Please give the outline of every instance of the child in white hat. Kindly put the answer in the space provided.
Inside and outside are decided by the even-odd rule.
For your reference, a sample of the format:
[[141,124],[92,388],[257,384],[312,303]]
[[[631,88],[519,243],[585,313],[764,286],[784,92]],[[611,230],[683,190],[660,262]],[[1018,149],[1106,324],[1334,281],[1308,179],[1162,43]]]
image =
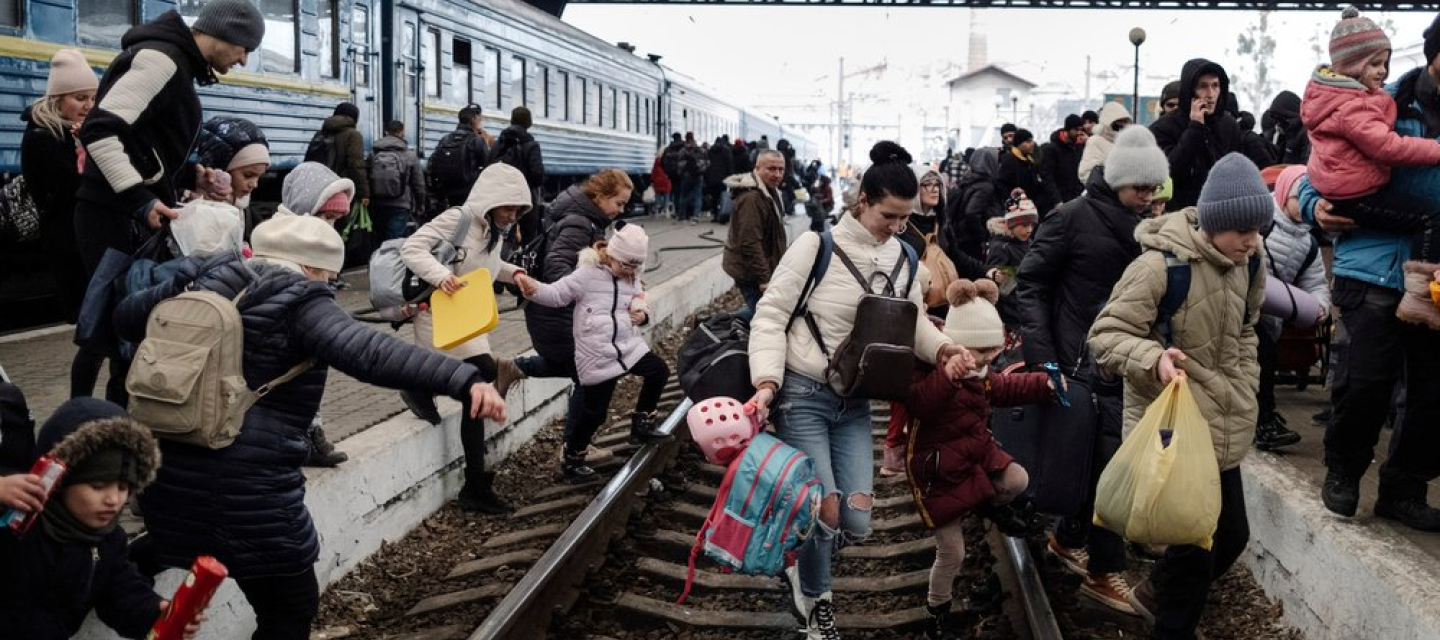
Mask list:
[[991,280],[958,280],[946,288],[950,306],[943,333],[974,356],[975,368],[958,382],[952,381],[945,369],[921,366],[914,375],[906,406],[912,425],[905,463],[915,492],[917,510],[936,538],[936,559],[929,578],[927,638],[939,638],[954,630],[948,617],[954,581],[964,560],[963,516],[975,510],[1003,524],[1016,519],[1006,506],[1028,487],[1028,473],[995,441],[988,428],[992,406],[1012,406],[1052,402],[1055,395],[1047,373],[999,374],[988,369],[1005,344],[1005,329],[994,305],[1000,293]]
[[566,480],[581,480],[595,472],[585,465],[586,447],[606,416],[617,381],[626,374],[640,375],[644,380],[631,423],[631,440],[648,440],[663,437],[657,431],[655,412],[670,372],[668,366],[650,350],[638,328],[650,322],[640,275],[648,254],[648,237],[641,227],[620,222],[612,238],[580,253],[578,269],[554,283],[542,283],[522,274],[515,275],[515,282],[529,300],[548,307],[574,306],[575,361],[580,384],[584,387],[583,416],[577,428],[567,434],[561,472]]

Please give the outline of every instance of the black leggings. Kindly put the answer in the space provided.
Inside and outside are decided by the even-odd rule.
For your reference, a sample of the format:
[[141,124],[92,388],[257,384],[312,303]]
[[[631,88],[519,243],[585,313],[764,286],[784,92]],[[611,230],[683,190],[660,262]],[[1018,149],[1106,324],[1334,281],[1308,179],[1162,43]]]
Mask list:
[[[483,419],[473,419],[469,417],[469,403],[468,399],[462,403],[462,412],[460,432],[462,446],[465,456],[466,464],[464,473],[467,483],[485,471],[485,463],[486,445]],[[487,382],[493,382],[497,375],[497,365],[495,359],[489,354],[483,354],[465,359],[464,361],[477,367],[483,379]]]
[[1220,473],[1221,509],[1211,551],[1192,545],[1173,545],[1168,548],[1164,557],[1154,565],[1150,578],[1155,589],[1156,617],[1153,640],[1190,640],[1199,624],[1211,584],[1232,566],[1247,545],[1250,531],[1245,506],[1241,470],[1237,467]]
[[1362,228],[1391,233],[1414,236],[1411,258],[1431,263],[1440,262],[1440,209],[1430,202],[1423,199],[1383,191],[1371,195],[1349,200],[1332,200],[1333,212],[1352,219]]
[[252,636],[252,640],[309,640],[311,626],[318,613],[319,603],[319,586],[313,567],[299,574],[287,576],[235,579],[236,584],[255,612],[257,627]]
[[[583,385],[582,415],[574,430],[566,434],[566,451],[572,453],[583,452],[589,444],[594,434],[605,421],[616,385],[623,375],[594,385]],[[669,366],[659,357],[652,352],[645,354],[626,374],[643,377],[643,385],[635,407],[635,412],[648,413],[655,410],[670,374]]]

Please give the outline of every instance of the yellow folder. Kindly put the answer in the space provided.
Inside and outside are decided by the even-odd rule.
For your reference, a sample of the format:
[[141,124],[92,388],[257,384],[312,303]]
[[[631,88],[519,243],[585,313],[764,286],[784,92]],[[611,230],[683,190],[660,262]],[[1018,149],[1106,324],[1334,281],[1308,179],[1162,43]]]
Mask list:
[[458,277],[466,285],[454,294],[447,294],[437,289],[431,296],[430,304],[433,317],[433,342],[436,349],[447,350],[494,329],[499,323],[497,303],[489,270],[484,267]]

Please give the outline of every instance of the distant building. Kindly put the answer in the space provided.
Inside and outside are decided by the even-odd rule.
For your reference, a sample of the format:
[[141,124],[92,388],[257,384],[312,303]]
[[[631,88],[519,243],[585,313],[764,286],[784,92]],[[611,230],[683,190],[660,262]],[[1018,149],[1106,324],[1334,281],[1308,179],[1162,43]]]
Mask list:
[[[1013,122],[1021,128],[1034,128],[1032,113],[1034,106],[1031,93],[1038,85],[993,63],[969,71],[948,81],[951,121],[956,124],[958,142],[957,148],[988,146],[997,146],[999,142],[999,127],[1006,122]],[[1034,131],[1038,138],[1043,132]]]

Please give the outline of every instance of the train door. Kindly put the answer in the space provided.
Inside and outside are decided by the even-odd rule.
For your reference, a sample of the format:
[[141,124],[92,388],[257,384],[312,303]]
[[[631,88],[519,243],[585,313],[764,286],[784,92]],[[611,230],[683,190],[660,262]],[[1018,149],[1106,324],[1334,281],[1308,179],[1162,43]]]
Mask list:
[[421,97],[423,83],[420,53],[419,16],[416,12],[397,7],[396,18],[399,28],[396,35],[398,41],[396,47],[395,80],[397,88],[396,118],[404,123],[407,137],[420,155],[426,155],[429,150],[426,146]]
[[359,107],[363,114],[357,128],[372,142],[382,136],[384,115],[376,98],[377,80],[374,60],[377,55],[372,44],[375,40],[377,26],[371,4],[357,0],[351,3],[350,16],[350,45],[347,51],[349,65],[351,70],[350,79],[351,101]]

